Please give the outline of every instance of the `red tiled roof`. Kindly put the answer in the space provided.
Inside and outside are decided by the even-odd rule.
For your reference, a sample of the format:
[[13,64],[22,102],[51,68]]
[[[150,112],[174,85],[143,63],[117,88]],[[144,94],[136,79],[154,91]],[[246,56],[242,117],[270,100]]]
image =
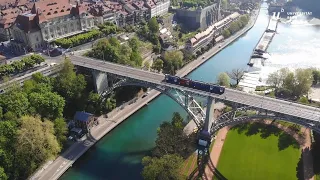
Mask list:
[[52,1],[46,0],[47,1],[42,1],[34,3],[33,7],[31,11],[32,14],[38,14],[39,16],[39,23],[43,22],[50,19],[58,17],[63,16],[70,14],[72,7],[66,0],[56,0]]

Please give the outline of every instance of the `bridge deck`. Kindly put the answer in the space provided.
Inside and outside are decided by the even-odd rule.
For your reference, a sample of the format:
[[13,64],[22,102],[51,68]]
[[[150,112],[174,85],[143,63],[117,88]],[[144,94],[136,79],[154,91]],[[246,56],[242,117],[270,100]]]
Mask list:
[[180,86],[163,82],[165,76],[162,74],[155,73],[122,65],[112,63],[85,57],[75,56],[71,56],[70,58],[73,63],[78,66],[86,67],[91,69],[114,74],[126,77],[129,77],[136,80],[177,89],[183,90],[187,92],[207,97],[207,96],[211,96],[224,101],[229,101],[234,102],[245,105],[263,109],[271,111],[277,113],[285,114],[286,115],[313,121],[320,122],[320,109],[308,106],[290,102],[272,98],[247,93],[235,90],[230,89],[226,89],[224,94],[220,95],[215,94],[202,91],[190,88]]

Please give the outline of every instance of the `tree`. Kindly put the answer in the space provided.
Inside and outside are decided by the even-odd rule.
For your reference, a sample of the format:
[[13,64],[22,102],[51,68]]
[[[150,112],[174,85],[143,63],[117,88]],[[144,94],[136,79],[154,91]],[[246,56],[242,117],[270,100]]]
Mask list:
[[223,38],[228,38],[231,34],[229,30],[228,29],[224,29],[226,30],[223,30],[222,35],[225,37]]
[[7,180],[8,178],[5,172],[4,171],[4,170],[1,166],[0,169],[0,179],[3,180]]
[[62,117],[65,104],[65,102],[63,98],[59,95],[55,93],[50,92],[46,92],[40,93],[34,92],[29,95],[29,98],[30,106],[34,108],[36,113],[40,115],[43,118],[47,118],[51,120]]
[[238,85],[240,81],[243,77],[244,75],[244,71],[243,69],[239,69],[237,68],[238,69],[233,69],[232,71],[227,73],[228,76],[232,79],[236,81],[236,85]]
[[15,61],[10,65],[12,65],[17,73],[23,71],[25,66],[24,67],[24,63],[20,61]]
[[105,102],[105,107],[107,112],[109,112],[115,108],[116,108],[116,98],[115,100],[114,96],[110,96],[112,97],[107,98]]
[[61,149],[54,134],[54,127],[53,123],[47,120],[41,121],[40,117],[23,116],[20,120],[20,128],[17,133],[18,133],[17,141],[15,149],[16,151],[16,162],[17,166],[15,170],[18,171],[20,179],[25,179],[33,172],[37,169],[41,162],[44,162],[45,160],[54,158],[60,151]]
[[12,90],[7,93],[4,94],[0,99],[0,104],[3,109],[4,112],[14,112],[16,116],[20,117],[21,116],[27,114],[29,107],[29,102],[27,96],[27,94],[19,90]]
[[141,67],[142,65],[143,60],[139,52],[137,51],[133,51],[130,56],[130,61],[132,61],[134,63],[135,67]]
[[86,82],[83,75],[78,75],[73,71],[74,67],[70,60],[66,59],[64,63],[63,67],[60,73],[57,77],[54,84],[54,89],[61,95],[66,98],[67,101],[71,99],[73,99],[80,98],[86,86]]
[[176,180],[181,179],[180,173],[180,169],[183,162],[183,158],[178,155],[164,155],[163,157],[159,158],[144,157],[142,161],[142,163],[144,167],[142,173],[143,178],[146,180],[153,180],[157,179],[166,180]]
[[145,61],[147,62],[144,62],[144,67],[148,68],[146,69],[149,70],[150,69],[150,65],[149,61]]
[[297,69],[295,73],[296,73],[296,79],[297,83],[294,93],[297,97],[301,97],[300,96],[308,93],[311,87],[313,80],[312,71],[309,69]]
[[170,73],[175,74],[175,71],[181,67],[183,63],[183,53],[180,51],[168,51],[170,52],[166,52],[164,56],[164,59],[166,63],[167,68],[166,66],[166,68],[170,70],[173,69],[173,72]]
[[66,121],[62,118],[58,118],[54,120],[54,133],[57,139],[57,140],[61,147],[63,146],[63,145],[66,141],[66,137],[68,130]]
[[289,73],[290,72],[288,68],[283,68],[279,70],[270,74],[269,75],[267,80],[267,84],[273,85],[276,89],[276,90],[281,87],[282,87],[283,84],[285,79]]
[[156,140],[156,145],[152,152],[152,155],[156,157],[161,157],[168,154],[177,154],[183,157],[183,158],[187,158],[191,153],[195,151],[195,142],[196,142],[194,134],[187,136],[183,131],[183,120],[179,113],[174,113],[173,116],[171,123],[167,122],[162,123],[159,128],[157,132],[158,136]]
[[134,38],[129,39],[129,42],[128,40],[129,45],[132,49],[132,51],[139,51],[140,45],[141,44],[139,39],[136,37],[132,37]]
[[34,60],[36,64],[41,64],[39,63],[45,62],[45,60],[42,56],[37,54],[34,54],[29,57]]
[[314,82],[314,84],[316,84],[320,82],[320,71],[316,69],[313,69],[312,71]]
[[225,9],[227,8],[228,2],[227,0],[223,0],[221,1],[222,5],[222,8]]
[[160,59],[156,59],[153,63],[151,68],[158,71],[159,72],[162,70],[163,66],[163,61]]
[[218,81],[217,81],[219,85],[227,87],[231,86],[230,85],[230,78],[227,73],[220,73],[218,77]]
[[148,27],[151,33],[158,33],[159,31],[159,25],[156,18],[154,17],[150,19],[148,23]]

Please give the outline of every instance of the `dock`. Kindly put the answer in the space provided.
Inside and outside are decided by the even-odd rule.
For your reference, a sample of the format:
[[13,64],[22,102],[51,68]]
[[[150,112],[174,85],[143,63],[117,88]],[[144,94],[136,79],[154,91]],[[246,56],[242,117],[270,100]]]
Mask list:
[[270,17],[270,19],[267,27],[265,31],[258,42],[255,48],[253,49],[252,54],[248,63],[249,66],[253,66],[255,63],[255,61],[260,61],[267,58],[264,56],[267,52],[267,50],[271,42],[277,31],[277,28],[279,20],[278,18]]
[[239,82],[239,86],[244,90],[242,91],[251,92],[255,91],[256,86],[258,86],[263,85],[262,81],[260,77],[260,70],[264,64],[265,60],[269,58],[270,56],[268,52],[267,54],[267,50],[274,37],[277,32],[277,29],[279,21],[279,17],[271,16],[270,17],[267,28],[263,34],[253,50],[252,49],[252,54],[247,65],[250,66],[250,72],[245,73],[243,79]]

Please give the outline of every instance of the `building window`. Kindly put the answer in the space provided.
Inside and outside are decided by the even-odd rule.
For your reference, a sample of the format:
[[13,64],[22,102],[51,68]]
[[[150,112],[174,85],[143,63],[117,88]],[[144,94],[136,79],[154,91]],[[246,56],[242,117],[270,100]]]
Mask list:
[[39,38],[37,36],[36,39],[37,43],[39,40]]

